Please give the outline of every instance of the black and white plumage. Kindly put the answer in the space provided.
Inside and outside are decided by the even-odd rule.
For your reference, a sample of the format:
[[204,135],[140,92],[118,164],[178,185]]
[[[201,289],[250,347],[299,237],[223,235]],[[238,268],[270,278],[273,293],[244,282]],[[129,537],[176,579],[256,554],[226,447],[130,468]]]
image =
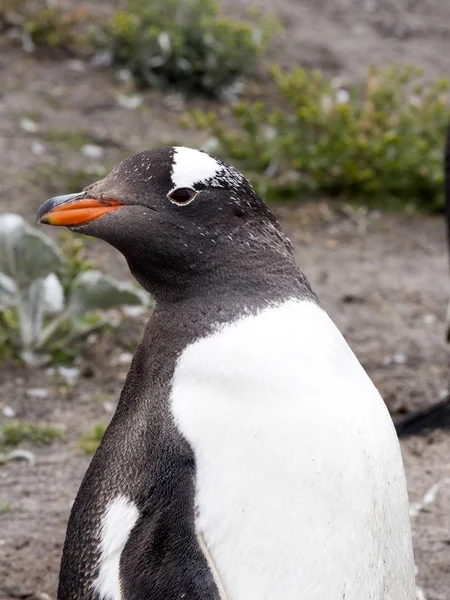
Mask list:
[[104,239],[123,253],[135,278],[156,297],[157,304],[134,358],[116,412],[86,474],[71,513],[62,560],[59,589],[59,600],[271,600],[278,598],[285,600],[414,600],[414,569],[405,478],[397,437],[383,401],[336,327],[320,306],[304,275],[295,264],[291,246],[276,220],[240,172],[203,152],[185,148],[167,148],[138,153],[119,164],[107,177],[74,196],[50,199],[37,214],[43,222],[66,225],[78,231]]

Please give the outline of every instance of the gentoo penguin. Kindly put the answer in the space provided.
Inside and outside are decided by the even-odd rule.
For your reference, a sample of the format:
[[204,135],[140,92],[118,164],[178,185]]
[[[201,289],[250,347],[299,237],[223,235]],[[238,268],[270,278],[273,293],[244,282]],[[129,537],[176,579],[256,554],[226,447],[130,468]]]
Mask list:
[[[441,428],[450,429],[450,393],[447,393],[446,397],[442,400],[418,410],[406,416],[395,424],[398,436],[402,438],[412,435],[424,434],[434,429]],[[444,201],[447,241],[447,252],[449,260],[450,258],[450,125],[447,129],[444,152]],[[450,344],[450,301],[447,308],[445,332],[446,341]]]
[[[450,125],[447,130],[444,154],[444,202],[446,223],[447,243],[447,249],[449,260],[450,258]],[[447,308],[446,329],[446,338],[447,342],[450,342],[450,301]]]
[[411,600],[415,599],[414,568],[405,477],[398,440],[384,402],[340,333],[323,309],[294,261],[292,247],[270,211],[238,170],[204,152],[181,147],[143,151],[124,160],[105,177],[80,193],[51,198],[38,211],[39,222],[64,226],[105,240],[123,253],[136,280],[156,298],[156,306],[135,355],[116,412],[89,467],[72,509],[62,559],[58,596],[59,600]]

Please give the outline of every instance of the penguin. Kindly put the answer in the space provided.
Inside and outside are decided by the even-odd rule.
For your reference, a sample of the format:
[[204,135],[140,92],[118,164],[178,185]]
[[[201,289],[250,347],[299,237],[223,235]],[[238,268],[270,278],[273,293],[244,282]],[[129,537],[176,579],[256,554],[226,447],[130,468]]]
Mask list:
[[[409,414],[395,423],[396,430],[399,438],[405,438],[414,435],[424,435],[435,429],[450,429],[450,393],[447,393],[444,399],[435,403],[420,409]],[[450,124],[447,129],[444,150],[443,170],[444,172],[444,206],[447,240],[447,251],[449,259],[450,257]],[[445,330],[445,336],[447,343],[450,343],[450,301],[447,307]]]
[[[447,242],[447,252],[450,259],[450,124],[447,129],[444,152],[444,205],[446,226]],[[446,316],[446,340],[448,344],[450,341],[450,301],[449,303]]]
[[123,254],[135,279],[155,297],[156,305],[134,357],[116,411],[83,480],[70,514],[60,569],[58,600],[413,600],[415,596],[414,566],[405,475],[397,435],[383,400],[295,262],[292,246],[270,210],[239,171],[205,152],[180,146],[142,151],[123,160],[107,176],[78,193],[50,198],[38,210],[38,221],[103,239]]

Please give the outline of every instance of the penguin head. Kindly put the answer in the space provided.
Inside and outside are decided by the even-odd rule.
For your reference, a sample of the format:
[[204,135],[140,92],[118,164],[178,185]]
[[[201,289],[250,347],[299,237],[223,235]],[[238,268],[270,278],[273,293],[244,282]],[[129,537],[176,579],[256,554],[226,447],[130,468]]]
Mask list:
[[114,167],[106,177],[86,187],[81,193],[58,196],[48,200],[40,207],[37,217],[40,223],[65,226],[75,231],[105,240],[120,251],[125,257],[133,274],[143,287],[157,296],[160,291],[183,292],[192,281],[199,287],[203,276],[221,278],[234,266],[237,271],[244,269],[255,261],[262,264],[274,250],[288,258],[292,256],[289,241],[281,232],[275,217],[255,192],[246,178],[230,165],[201,151],[183,147],[145,150],[129,157]]

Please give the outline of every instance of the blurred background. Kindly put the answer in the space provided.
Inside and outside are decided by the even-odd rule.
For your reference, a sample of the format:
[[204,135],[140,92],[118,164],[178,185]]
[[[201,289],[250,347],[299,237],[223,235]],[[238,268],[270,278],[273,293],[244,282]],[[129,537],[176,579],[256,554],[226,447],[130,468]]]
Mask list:
[[[86,467],[112,415],[134,351],[152,307],[152,300],[132,282],[124,259],[105,244],[67,232],[34,225],[37,207],[50,196],[75,192],[99,178],[124,157],[144,148],[177,144],[206,149],[242,169],[270,205],[294,243],[298,263],[380,391],[395,420],[448,397],[449,368],[445,332],[445,314],[449,297],[447,248],[443,212],[443,150],[449,110],[450,3],[446,0],[137,0],[83,2],[76,0],[0,0],[0,599],[54,600],[67,516]],[[419,600],[450,600],[450,432],[440,428],[401,439],[410,495]]]

